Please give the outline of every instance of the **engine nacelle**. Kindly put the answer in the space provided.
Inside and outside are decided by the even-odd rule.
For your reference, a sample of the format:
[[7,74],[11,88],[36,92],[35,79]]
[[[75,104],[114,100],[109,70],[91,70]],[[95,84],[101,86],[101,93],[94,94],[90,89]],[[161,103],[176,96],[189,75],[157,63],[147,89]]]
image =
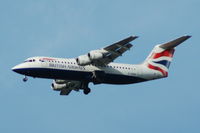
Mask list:
[[108,54],[109,52],[103,49],[99,49],[101,50],[95,50],[91,51],[86,55],[82,55],[77,58],[76,57],[76,61],[78,65],[82,65],[82,66],[91,64],[93,61],[100,59],[104,57],[104,55]]
[[62,84],[52,83],[52,85],[51,85],[53,90],[57,91],[61,91],[62,89],[66,89],[67,87],[67,85],[66,84]]
[[68,82],[65,80],[60,79],[56,79],[55,81],[54,79],[55,83],[59,84],[63,84]]
[[97,60],[103,58],[103,53],[102,53],[99,51],[92,51],[88,53],[88,57],[90,58],[90,60],[94,61],[92,60]]
[[87,56],[89,55],[83,55],[79,56],[77,59],[76,57],[76,61],[78,65],[82,65],[82,66],[91,64],[91,61],[89,57]]
[[[58,91],[62,91],[60,90],[64,89],[79,90],[81,87],[81,82],[79,81],[66,81],[65,79],[65,83],[59,84],[60,83],[56,83],[56,79],[52,84],[51,86],[53,90]],[[64,83],[64,80],[63,81]]]

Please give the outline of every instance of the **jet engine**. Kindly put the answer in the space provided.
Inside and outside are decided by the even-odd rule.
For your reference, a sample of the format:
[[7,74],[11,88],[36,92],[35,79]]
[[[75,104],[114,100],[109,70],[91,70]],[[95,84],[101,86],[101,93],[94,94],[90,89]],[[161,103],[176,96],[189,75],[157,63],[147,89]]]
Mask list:
[[64,89],[79,90],[81,87],[81,82],[79,81],[74,81],[60,80],[56,80],[52,83],[51,87],[52,85],[52,89],[56,91],[60,91]]
[[89,55],[82,55],[77,58],[76,59],[77,64],[82,66],[87,65],[92,63],[90,62],[92,62],[88,56]]
[[95,50],[91,51],[86,55],[82,55],[77,58],[76,57],[76,61],[78,65],[82,65],[82,66],[91,64],[92,62],[98,60],[98,59],[102,59],[104,56],[104,55],[108,53],[108,51],[102,49],[100,50]]
[[53,90],[57,91],[61,91],[62,89],[66,89],[67,88],[66,84],[62,84],[52,83],[52,85],[51,85]]
[[94,61],[92,60],[97,60],[103,58],[103,53],[102,53],[99,51],[92,51],[88,53],[88,57],[90,58],[90,60]]

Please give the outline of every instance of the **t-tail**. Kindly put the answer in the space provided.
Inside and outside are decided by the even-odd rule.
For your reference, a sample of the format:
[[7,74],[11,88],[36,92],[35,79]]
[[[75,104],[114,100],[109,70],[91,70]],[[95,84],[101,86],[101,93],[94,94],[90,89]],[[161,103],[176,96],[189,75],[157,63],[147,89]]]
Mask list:
[[191,37],[192,36],[183,36],[174,40],[164,44],[156,45],[152,51],[146,59],[143,64],[145,68],[145,72],[147,72],[148,73],[150,77],[148,78],[153,79],[166,77],[168,76],[168,72],[173,56],[175,51],[175,47],[177,46]]

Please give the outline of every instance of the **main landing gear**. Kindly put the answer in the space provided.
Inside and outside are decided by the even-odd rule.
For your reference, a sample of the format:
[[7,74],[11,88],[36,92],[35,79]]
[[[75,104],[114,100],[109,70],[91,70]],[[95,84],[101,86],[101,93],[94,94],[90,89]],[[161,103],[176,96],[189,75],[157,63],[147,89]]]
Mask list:
[[23,79],[23,80],[25,83],[28,79],[26,75],[25,75]]
[[91,89],[89,88],[85,88],[84,90],[83,88],[83,92],[86,96],[87,95],[91,92]]
[[82,89],[84,94],[87,95],[91,92],[91,90],[88,86],[89,84],[90,83],[85,81],[84,83],[84,80],[81,84],[80,90],[81,89]]

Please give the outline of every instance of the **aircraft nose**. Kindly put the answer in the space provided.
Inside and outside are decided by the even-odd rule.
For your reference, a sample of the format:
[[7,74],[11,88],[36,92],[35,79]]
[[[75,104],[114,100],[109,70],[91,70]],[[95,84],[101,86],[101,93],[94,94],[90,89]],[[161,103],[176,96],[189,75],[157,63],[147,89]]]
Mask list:
[[17,65],[12,68],[11,67],[12,71],[13,71],[20,74],[24,74],[26,71],[25,72],[23,64],[18,64],[20,65]]
[[29,77],[30,73],[30,69],[29,64],[25,63],[20,63],[22,64],[19,64],[15,66],[12,68],[11,67],[12,71],[13,71],[19,74],[26,75],[28,75]]
[[15,65],[12,69],[11,67],[12,71],[13,71],[18,73],[20,70],[17,64],[16,67]]

